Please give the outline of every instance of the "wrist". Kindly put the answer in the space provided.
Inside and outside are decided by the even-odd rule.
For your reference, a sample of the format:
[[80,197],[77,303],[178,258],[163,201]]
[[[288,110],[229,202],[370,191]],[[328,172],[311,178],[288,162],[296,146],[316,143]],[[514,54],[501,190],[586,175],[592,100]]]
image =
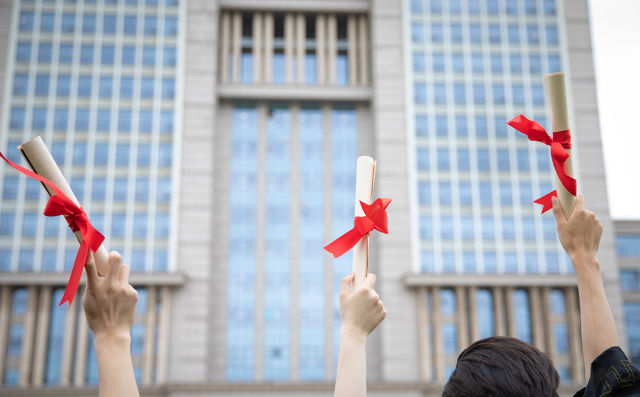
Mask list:
[[131,341],[131,336],[129,332],[120,330],[118,331],[110,330],[108,331],[100,331],[94,333],[94,339],[96,347],[101,346],[108,346],[110,347],[121,346],[129,348]]
[[595,253],[596,252],[577,251],[570,254],[569,255],[571,261],[575,269],[576,273],[582,273],[586,272],[591,273],[596,273],[600,274],[600,266]]
[[348,340],[359,343],[365,343],[367,338],[367,334],[362,330],[356,327],[347,325],[342,325],[340,331],[340,336],[341,340]]

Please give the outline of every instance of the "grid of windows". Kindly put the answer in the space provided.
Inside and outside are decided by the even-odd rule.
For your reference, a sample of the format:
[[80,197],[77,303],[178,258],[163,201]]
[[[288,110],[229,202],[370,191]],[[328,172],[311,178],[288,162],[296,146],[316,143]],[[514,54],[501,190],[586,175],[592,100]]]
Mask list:
[[[566,273],[571,268],[557,240],[549,231],[548,213],[541,217],[533,200],[544,193],[544,187],[554,185],[549,152],[530,145],[525,136],[508,130],[505,121],[518,113],[528,114],[544,125],[547,119],[542,74],[559,71],[561,67],[560,53],[562,38],[555,2],[550,0],[532,7],[524,7],[522,2],[478,2],[444,2],[437,0],[411,0],[409,4],[410,20],[410,53],[412,61],[416,163],[420,220],[421,272],[506,273]],[[476,242],[470,251],[467,244]]]
[[[176,121],[179,54],[177,50],[182,13],[177,1],[129,1],[121,6],[114,2],[89,2],[80,7],[74,3],[58,0],[41,2],[26,1],[18,2],[19,18],[15,27],[12,90],[5,109],[8,121],[1,145],[13,160],[21,161],[14,147],[36,135],[41,135],[93,222],[108,237],[107,246],[121,251],[127,263],[134,257],[141,262],[132,265],[136,271],[169,271],[170,224],[175,162],[173,158]],[[0,235],[25,236],[22,240],[7,238],[0,240],[0,271],[63,271],[67,265],[66,253],[77,244],[60,220],[45,220],[40,214],[44,196],[38,183],[3,167],[0,171],[3,210],[0,214]],[[62,232],[66,238],[57,238]]]
[[[231,111],[230,213],[228,257],[228,313],[226,329],[226,379],[231,380],[254,380],[259,366],[265,380],[289,380],[294,369],[300,380],[319,380],[327,378],[326,361],[337,359],[340,321],[338,295],[334,293],[328,296],[325,288],[326,256],[318,248],[324,244],[327,235],[341,235],[353,221],[353,196],[355,180],[354,160],[357,156],[357,117],[355,107],[348,105],[248,104],[236,103]],[[331,283],[334,291],[338,291],[341,277],[350,269],[351,256],[347,254],[336,260],[332,260]],[[330,186],[317,182],[324,180],[323,159],[331,155]],[[329,230],[325,230],[325,201],[332,200]],[[327,358],[327,331],[333,334],[333,354]],[[261,316],[262,338],[256,339],[256,316]],[[255,340],[262,340],[262,357],[255,356]],[[332,322],[327,323],[325,307],[331,301]],[[256,296],[256,282],[262,283],[263,296]],[[291,369],[292,355],[295,350],[298,367]],[[296,349],[291,345],[293,332],[298,336]],[[292,285],[297,285],[297,297],[292,298]],[[257,267],[261,268],[262,279],[256,280]],[[256,220],[265,217],[261,231]],[[292,318],[294,308],[298,314],[295,323]],[[257,301],[261,301],[261,310],[256,311]],[[254,198],[264,196],[262,203]],[[263,164],[258,163],[259,158],[265,159]],[[297,283],[291,278],[297,275]]]

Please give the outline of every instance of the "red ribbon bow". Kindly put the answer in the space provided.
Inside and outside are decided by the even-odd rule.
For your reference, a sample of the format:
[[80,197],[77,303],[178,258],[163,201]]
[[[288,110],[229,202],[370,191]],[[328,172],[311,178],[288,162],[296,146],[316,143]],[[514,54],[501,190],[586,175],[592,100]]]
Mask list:
[[[509,125],[519,131],[527,135],[529,140],[542,142],[550,147],[551,154],[553,165],[559,180],[567,191],[576,197],[577,191],[577,183],[575,179],[566,174],[564,167],[565,161],[570,157],[566,149],[571,149],[571,139],[570,130],[565,130],[553,132],[553,138],[549,137],[546,131],[538,122],[530,120],[522,115],[518,115],[507,123]],[[555,190],[534,201],[536,203],[543,205],[542,214],[552,208],[552,197],[557,197],[557,191]]]
[[386,209],[391,201],[391,199],[385,198],[379,198],[371,204],[367,204],[361,201],[360,204],[366,216],[357,216],[354,220],[354,227],[350,230],[326,246],[324,248],[336,258],[342,255],[355,246],[360,239],[375,229],[384,234],[388,234],[387,214]]
[[51,187],[55,194],[49,198],[44,211],[44,215],[49,217],[64,215],[67,222],[73,232],[80,231],[82,239],[66,289],[59,305],[61,305],[68,301],[70,305],[75,297],[89,249],[96,252],[104,240],[104,236],[96,229],[92,226],[85,212],[82,207],[77,205],[54,184],[45,178],[10,161],[0,152],[0,157],[16,170]]

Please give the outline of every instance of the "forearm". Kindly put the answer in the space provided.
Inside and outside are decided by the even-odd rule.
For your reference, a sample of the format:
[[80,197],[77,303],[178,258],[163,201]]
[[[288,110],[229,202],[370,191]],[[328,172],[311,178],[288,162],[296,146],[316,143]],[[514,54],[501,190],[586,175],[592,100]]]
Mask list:
[[586,377],[589,377],[591,362],[603,351],[610,347],[619,345],[615,323],[605,292],[599,264],[595,255],[572,255],[571,259],[576,269],[580,304],[583,357]]
[[131,337],[127,334],[120,335],[98,335],[95,339],[95,343],[98,366],[99,378],[99,393],[100,397],[137,397],[139,394],[134,374],[130,351]]
[[349,330],[341,329],[340,336],[340,342],[337,373],[334,397],[366,397],[366,336],[351,332]]

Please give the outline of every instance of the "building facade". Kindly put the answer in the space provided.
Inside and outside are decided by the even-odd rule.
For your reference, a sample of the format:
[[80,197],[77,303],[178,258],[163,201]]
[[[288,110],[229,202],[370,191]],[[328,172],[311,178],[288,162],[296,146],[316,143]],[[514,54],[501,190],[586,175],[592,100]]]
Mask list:
[[629,356],[632,362],[637,365],[640,359],[640,273],[638,265],[640,262],[640,221],[619,220],[615,221],[616,241],[616,247],[618,258],[620,277],[620,285],[624,302],[624,315],[626,330]]
[[[391,197],[389,236],[372,236],[370,265],[389,315],[367,341],[369,394],[383,396],[437,396],[454,366],[457,354],[474,340],[492,335],[513,335],[550,353],[562,378],[561,393],[569,395],[584,383],[576,283],[570,262],[558,242],[551,213],[540,216],[532,201],[554,187],[548,151],[506,126],[506,121],[521,112],[549,128],[541,76],[554,71],[566,71],[574,140],[574,166],[582,193],[605,227],[599,253],[609,299],[624,346],[637,346],[632,300],[619,279],[613,228],[606,195],[586,0],[405,0],[291,1],[221,0],[0,0],[0,49],[2,55],[0,148],[16,161],[15,145],[41,134],[92,220],[132,267],[132,280],[140,298],[131,341],[137,380],[146,395],[331,395],[336,367],[340,321],[337,293],[340,279],[351,270],[350,254],[335,260],[321,248],[352,226],[356,156],[371,155],[378,161],[375,196]],[[95,395],[97,371],[91,337],[77,298],[69,308],[57,306],[77,245],[61,220],[40,216],[46,198],[38,185],[2,166],[0,173],[0,373],[3,395]]]

